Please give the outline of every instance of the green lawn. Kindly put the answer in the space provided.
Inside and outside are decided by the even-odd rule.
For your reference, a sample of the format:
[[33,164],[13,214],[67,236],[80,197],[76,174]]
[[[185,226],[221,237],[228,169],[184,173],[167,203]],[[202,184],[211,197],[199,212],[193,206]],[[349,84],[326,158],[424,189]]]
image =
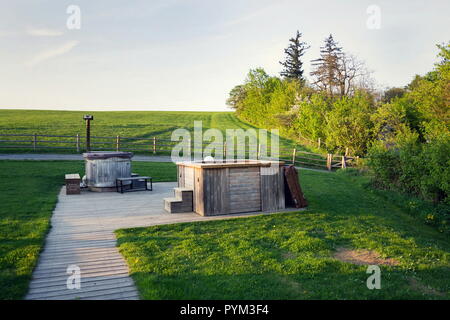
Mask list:
[[120,135],[128,137],[151,137],[156,136],[169,139],[173,130],[183,127],[192,130],[194,120],[203,122],[204,128],[216,127],[220,129],[229,127],[236,128],[244,126],[231,112],[181,112],[159,111],[136,111],[98,112],[64,111],[22,110],[0,110],[0,133],[32,133],[63,135],[84,135],[85,127],[83,115],[89,113],[94,115],[91,131],[93,136],[113,136]]
[[[237,119],[233,112],[207,112],[155,111],[121,111],[109,112],[90,112],[94,117],[91,129],[91,136],[112,137],[117,136],[147,138],[171,139],[171,135],[174,130],[180,128],[186,128],[193,134],[194,121],[202,121],[203,129],[216,128],[223,132],[227,129],[250,128],[256,128]],[[63,135],[75,136],[76,134],[85,135],[85,124],[82,116],[88,112],[74,111],[19,110],[0,110],[0,134],[32,134]],[[0,152],[32,152],[31,138],[5,137],[0,137],[0,140],[23,139],[28,141],[18,143],[0,142],[0,147]],[[38,149],[39,152],[76,152],[75,138],[42,138],[42,139],[54,141],[51,146],[70,146],[55,141],[71,141],[70,149]],[[152,152],[152,142],[147,140],[122,140],[122,148],[130,147],[136,149],[144,149]],[[115,148],[115,140],[93,139],[93,142],[104,143],[93,145],[93,149],[98,148]],[[159,145],[171,143],[158,141],[158,152],[171,150]],[[287,139],[280,138],[281,146],[289,146],[293,143]],[[8,145],[23,145],[27,148],[1,148]],[[293,153],[291,148],[289,154]]]
[[[0,299],[20,299],[26,294],[32,271],[35,265],[46,234],[49,228],[49,220],[56,201],[56,196],[64,182],[64,174],[78,172],[83,175],[84,170],[82,161],[0,161],[0,204]],[[154,177],[154,181],[176,181],[176,166],[171,163],[155,163],[133,162],[133,171],[143,175],[149,175]]]
[[[393,204],[393,197],[390,201],[365,186],[367,179],[357,176],[301,171],[302,186],[310,203],[310,210],[298,213],[287,213],[224,221],[214,221],[122,230],[117,232],[121,252],[125,255],[142,296],[148,299],[223,299],[228,298],[269,299],[314,299],[427,298],[448,299],[450,290],[450,243],[447,237],[407,214],[405,210]],[[29,281],[49,226],[49,220],[56,201],[56,196],[63,182],[64,172],[83,172],[83,161],[0,161],[1,170],[0,202],[0,299],[20,299],[26,294]],[[332,258],[333,251],[339,247],[371,249],[399,261],[400,265],[390,267],[382,266],[382,290],[371,290],[366,289],[367,268],[338,261]],[[173,163],[155,163],[133,162],[133,171],[154,177],[156,181],[173,181],[177,178]]]
[[[141,295],[146,299],[423,299],[450,299],[450,245],[449,238],[407,214],[404,208],[398,207],[367,187],[367,178],[345,174],[332,174],[301,170],[301,183],[310,204],[308,211],[293,213],[286,213],[230,220],[188,223],[121,230],[116,231],[121,252],[126,258]],[[395,266],[381,266],[381,290],[370,290],[366,288],[367,266],[351,264],[334,259],[332,254],[339,248],[348,248],[374,250],[383,257],[396,259],[400,263]]]

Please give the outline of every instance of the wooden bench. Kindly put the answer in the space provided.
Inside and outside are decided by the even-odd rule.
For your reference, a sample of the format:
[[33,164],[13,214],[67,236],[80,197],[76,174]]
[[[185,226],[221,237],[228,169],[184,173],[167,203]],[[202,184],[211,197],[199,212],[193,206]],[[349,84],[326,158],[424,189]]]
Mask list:
[[66,195],[79,194],[80,194],[80,183],[81,179],[79,174],[66,174],[65,177],[66,191]]
[[[144,176],[134,176],[130,177],[122,178],[117,178],[116,181],[116,188],[117,192],[124,193],[124,192],[141,191],[151,191],[153,190],[152,185],[152,177]],[[144,180],[144,187],[138,188],[133,188],[133,181],[140,181]],[[131,182],[130,188],[128,189],[124,189],[124,185],[123,183],[127,181]],[[150,189],[148,189],[147,182],[150,181]]]

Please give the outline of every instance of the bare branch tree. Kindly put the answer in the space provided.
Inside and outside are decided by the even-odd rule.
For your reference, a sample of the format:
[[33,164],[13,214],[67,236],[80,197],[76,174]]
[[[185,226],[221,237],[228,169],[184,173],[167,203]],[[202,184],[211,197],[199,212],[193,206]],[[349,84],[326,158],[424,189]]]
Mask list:
[[314,70],[310,73],[314,80],[312,84],[322,91],[326,92],[332,97],[336,95],[341,96],[345,96],[352,95],[358,89],[372,90],[374,84],[370,77],[370,73],[366,67],[364,62],[358,59],[353,55],[344,53],[332,36],[331,34],[325,41],[324,47],[321,47],[321,57],[312,61]]

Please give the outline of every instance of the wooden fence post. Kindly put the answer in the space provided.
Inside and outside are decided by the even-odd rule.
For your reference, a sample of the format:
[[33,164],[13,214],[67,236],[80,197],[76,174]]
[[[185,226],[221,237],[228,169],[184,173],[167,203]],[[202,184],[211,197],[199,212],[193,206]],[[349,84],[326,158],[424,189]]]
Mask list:
[[37,135],[38,134],[34,133],[33,138],[33,150],[36,151],[37,145]]
[[226,140],[223,144],[223,159],[226,160],[227,152],[227,144]]
[[[195,150],[192,149],[191,138],[189,138],[188,141],[189,151],[191,154],[189,155],[190,157],[194,155],[195,155]],[[195,158],[194,159],[195,161]]]
[[154,137],[153,140],[153,154],[156,154],[156,137]]
[[296,152],[296,148],[294,148],[293,151],[292,160],[292,164],[295,165]]
[[332,154],[327,154],[327,168],[330,172],[332,169]]
[[321,146],[321,138],[318,138],[318,147],[320,150]]
[[76,143],[77,153],[80,153],[80,136],[78,133],[76,136]]
[[346,147],[345,152],[345,156],[348,156],[349,149],[350,148]]
[[344,169],[346,168],[346,156],[344,156],[346,155],[342,156],[341,164],[341,168]]
[[116,140],[116,151],[118,152],[120,148],[120,135],[117,135]]

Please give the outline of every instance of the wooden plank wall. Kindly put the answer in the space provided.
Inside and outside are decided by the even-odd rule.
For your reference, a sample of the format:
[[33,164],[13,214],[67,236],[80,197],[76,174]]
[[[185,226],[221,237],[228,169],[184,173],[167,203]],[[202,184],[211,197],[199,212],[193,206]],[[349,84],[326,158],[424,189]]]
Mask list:
[[261,186],[260,177],[260,167],[248,167],[246,168],[229,168],[229,213],[260,211],[261,209],[261,194],[260,190]]
[[178,171],[179,186],[181,187],[193,189],[193,209],[196,213],[205,216],[244,212],[263,211],[272,211],[285,208],[284,181],[283,168],[278,166],[270,167],[249,167],[203,168],[198,168],[179,166]]
[[213,169],[203,169],[203,198],[203,215],[209,215],[207,216],[225,214],[229,212],[228,172],[228,168],[215,168]]
[[184,186],[185,188],[194,189],[194,168],[192,167],[184,167]]
[[193,211],[203,216],[205,215],[204,204],[204,199],[203,188],[204,184],[203,175],[203,170],[200,168],[195,168],[194,171],[194,179],[193,206]]
[[273,166],[269,167],[261,167],[261,211],[271,211],[285,208],[284,180],[283,172],[283,168],[278,166]]
[[184,187],[185,183],[184,174],[184,169],[185,167],[181,165],[177,165],[177,173],[178,187]]

